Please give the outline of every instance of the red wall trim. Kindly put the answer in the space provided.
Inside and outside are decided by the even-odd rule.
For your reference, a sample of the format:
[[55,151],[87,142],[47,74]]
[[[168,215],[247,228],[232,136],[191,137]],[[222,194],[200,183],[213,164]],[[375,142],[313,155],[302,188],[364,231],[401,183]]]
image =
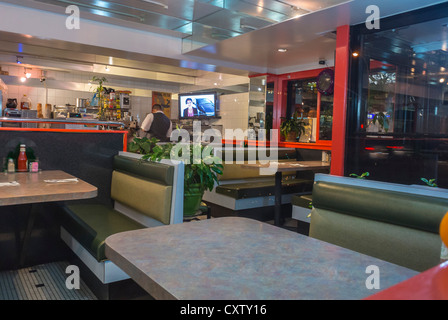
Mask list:
[[334,175],[344,176],[344,172],[346,129],[347,90],[349,73],[350,49],[350,27],[347,25],[337,27],[336,51],[335,64],[334,106],[333,113],[332,149],[331,162],[331,168],[330,173]]

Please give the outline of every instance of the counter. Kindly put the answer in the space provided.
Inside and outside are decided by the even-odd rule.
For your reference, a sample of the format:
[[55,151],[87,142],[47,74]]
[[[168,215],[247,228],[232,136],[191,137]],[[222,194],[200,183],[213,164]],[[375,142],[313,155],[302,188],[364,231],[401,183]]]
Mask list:
[[[126,126],[123,122],[113,121],[103,121],[86,119],[76,118],[66,118],[50,119],[36,118],[38,119],[26,118],[0,117],[0,123],[2,127],[7,127],[4,125],[6,122],[8,127],[14,127],[14,124],[20,125],[24,128],[24,124],[49,124],[50,128],[65,129],[79,129],[81,130],[85,128],[85,130],[99,129],[101,128],[93,128],[97,126],[110,129],[122,129]],[[36,125],[33,127],[37,127]]]

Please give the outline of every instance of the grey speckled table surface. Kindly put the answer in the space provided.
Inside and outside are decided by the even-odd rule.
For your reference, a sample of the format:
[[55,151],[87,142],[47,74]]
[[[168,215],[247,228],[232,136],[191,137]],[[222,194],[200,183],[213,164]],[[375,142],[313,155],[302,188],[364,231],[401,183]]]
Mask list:
[[[281,228],[251,219],[234,217],[227,217],[126,232],[113,235],[106,239],[106,256],[124,271],[156,299],[203,300],[240,300],[361,299],[371,295],[414,276],[417,272]],[[371,283],[372,274],[366,272],[368,267],[372,265],[378,267],[380,289],[367,289],[366,282]]]
[[[94,186],[69,174],[59,170],[46,170],[33,173],[29,172],[18,173],[0,173],[0,206],[28,204],[48,202],[84,199],[93,198],[97,196],[97,188]],[[9,183],[17,183],[14,185],[6,185]],[[56,182],[45,182],[47,181],[58,181]]]

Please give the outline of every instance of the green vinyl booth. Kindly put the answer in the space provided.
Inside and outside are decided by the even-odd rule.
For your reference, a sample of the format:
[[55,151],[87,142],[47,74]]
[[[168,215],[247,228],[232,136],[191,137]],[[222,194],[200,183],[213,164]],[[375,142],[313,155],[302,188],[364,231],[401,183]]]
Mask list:
[[183,222],[183,190],[184,168],[182,163],[174,163],[168,160],[164,163],[140,161],[139,155],[126,153],[122,153],[114,157],[110,196],[114,206],[102,204],[88,203],[64,204],[61,220],[61,238],[72,250],[89,270],[94,274],[101,284],[108,284],[127,279],[130,277],[106,258],[105,251],[105,241],[108,236],[122,232],[144,228],[149,228]]
[[448,210],[448,192],[443,189],[411,185],[405,185],[318,174],[313,188],[312,201],[313,208],[311,212],[310,237],[321,240],[418,271],[423,271],[439,264],[442,244],[439,234],[440,221]]

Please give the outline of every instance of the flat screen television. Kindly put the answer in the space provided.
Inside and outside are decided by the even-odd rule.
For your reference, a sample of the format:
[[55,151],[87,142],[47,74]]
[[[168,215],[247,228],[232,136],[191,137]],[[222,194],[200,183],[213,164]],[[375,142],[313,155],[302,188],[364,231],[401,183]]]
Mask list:
[[179,94],[179,119],[209,118],[217,117],[217,92],[207,92],[205,93],[201,93]]

